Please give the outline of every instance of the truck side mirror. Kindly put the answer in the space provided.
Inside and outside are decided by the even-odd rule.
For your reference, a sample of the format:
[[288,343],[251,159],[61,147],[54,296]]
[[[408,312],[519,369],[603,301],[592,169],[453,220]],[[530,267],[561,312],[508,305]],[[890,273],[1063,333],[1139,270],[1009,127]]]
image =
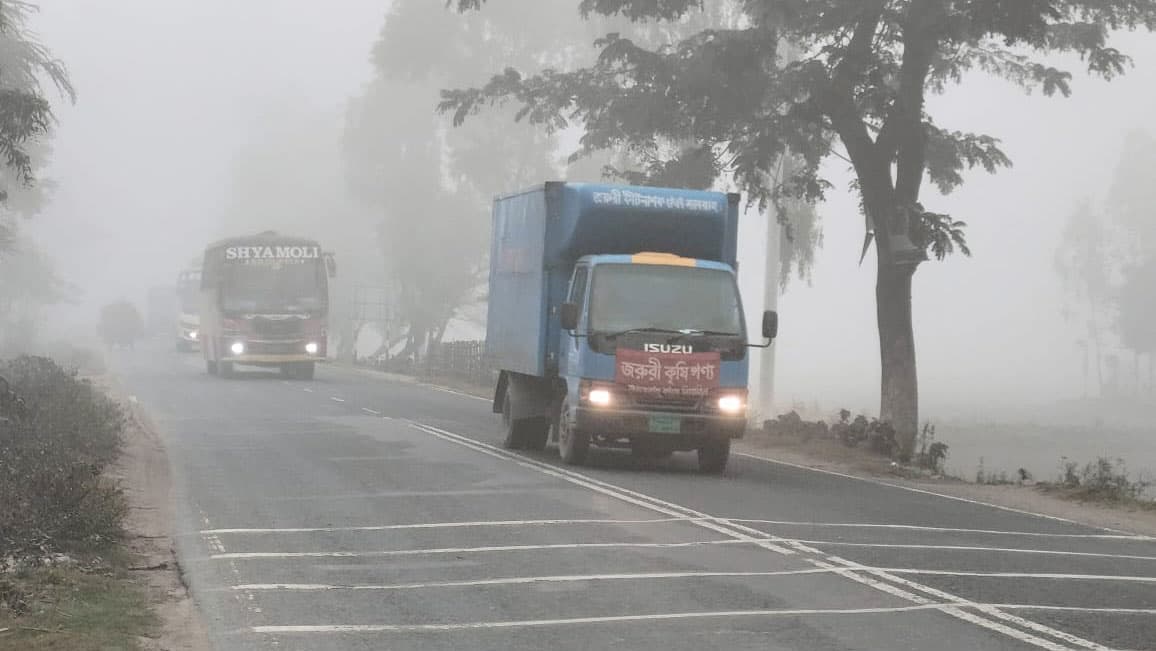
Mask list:
[[569,302],[560,305],[560,321],[562,329],[569,331],[573,331],[578,328],[579,316],[579,309],[577,304]]
[[778,317],[777,312],[769,310],[763,313],[762,328],[762,335],[764,339],[773,339],[777,336],[778,330]]

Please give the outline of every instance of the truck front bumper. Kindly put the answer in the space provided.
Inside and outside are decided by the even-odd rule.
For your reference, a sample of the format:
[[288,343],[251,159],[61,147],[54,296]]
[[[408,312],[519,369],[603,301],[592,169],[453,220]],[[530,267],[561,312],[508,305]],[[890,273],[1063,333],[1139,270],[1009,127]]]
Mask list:
[[324,358],[317,355],[299,354],[244,354],[225,356],[219,361],[233,363],[239,365],[266,366],[275,366],[288,363],[313,362],[324,362]]
[[585,407],[575,409],[576,426],[596,437],[643,439],[667,441],[713,439],[738,439],[743,437],[747,425],[745,414],[732,415],[654,411]]

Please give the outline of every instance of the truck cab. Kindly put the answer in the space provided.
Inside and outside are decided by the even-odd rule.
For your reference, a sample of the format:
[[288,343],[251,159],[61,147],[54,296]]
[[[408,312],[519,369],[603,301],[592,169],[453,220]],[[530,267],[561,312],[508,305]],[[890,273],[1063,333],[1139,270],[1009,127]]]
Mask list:
[[[559,309],[561,329],[559,372],[567,388],[552,435],[565,459],[579,459],[591,442],[610,447],[628,447],[639,457],[662,458],[676,451],[698,450],[707,471],[725,464],[731,440],[743,437],[747,420],[749,354],[745,317],[734,269],[724,263],[657,252],[644,252],[632,255],[590,255],[578,260],[565,302]],[[772,316],[764,335],[774,337]]]

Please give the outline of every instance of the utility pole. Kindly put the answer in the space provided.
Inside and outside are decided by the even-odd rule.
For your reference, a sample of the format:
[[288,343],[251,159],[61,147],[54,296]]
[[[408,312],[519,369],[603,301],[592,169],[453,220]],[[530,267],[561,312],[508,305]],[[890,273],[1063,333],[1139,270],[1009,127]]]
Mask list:
[[[777,209],[772,206],[766,214],[766,229],[763,310],[777,310],[780,284],[781,263],[780,252],[782,230]],[[761,419],[766,420],[773,418],[775,352],[776,346],[773,341],[769,347],[760,351],[757,409]]]

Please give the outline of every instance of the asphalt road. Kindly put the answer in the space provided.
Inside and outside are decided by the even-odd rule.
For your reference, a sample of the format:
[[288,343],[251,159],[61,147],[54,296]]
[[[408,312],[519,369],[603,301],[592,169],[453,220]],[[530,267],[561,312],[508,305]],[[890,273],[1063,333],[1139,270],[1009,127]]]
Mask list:
[[499,423],[485,401],[425,386],[387,381],[368,372],[321,367],[314,382],[286,381],[258,370],[229,381],[205,375],[199,357],[156,349],[120,353],[113,365],[158,426],[172,460],[178,504],[178,554],[219,649],[656,649],[863,650],[1156,649],[1156,540],[785,466],[752,457],[734,457],[725,477],[699,476],[690,453],[656,465],[642,465],[623,452],[595,454],[588,468],[560,466],[555,453],[512,454],[500,449]]

